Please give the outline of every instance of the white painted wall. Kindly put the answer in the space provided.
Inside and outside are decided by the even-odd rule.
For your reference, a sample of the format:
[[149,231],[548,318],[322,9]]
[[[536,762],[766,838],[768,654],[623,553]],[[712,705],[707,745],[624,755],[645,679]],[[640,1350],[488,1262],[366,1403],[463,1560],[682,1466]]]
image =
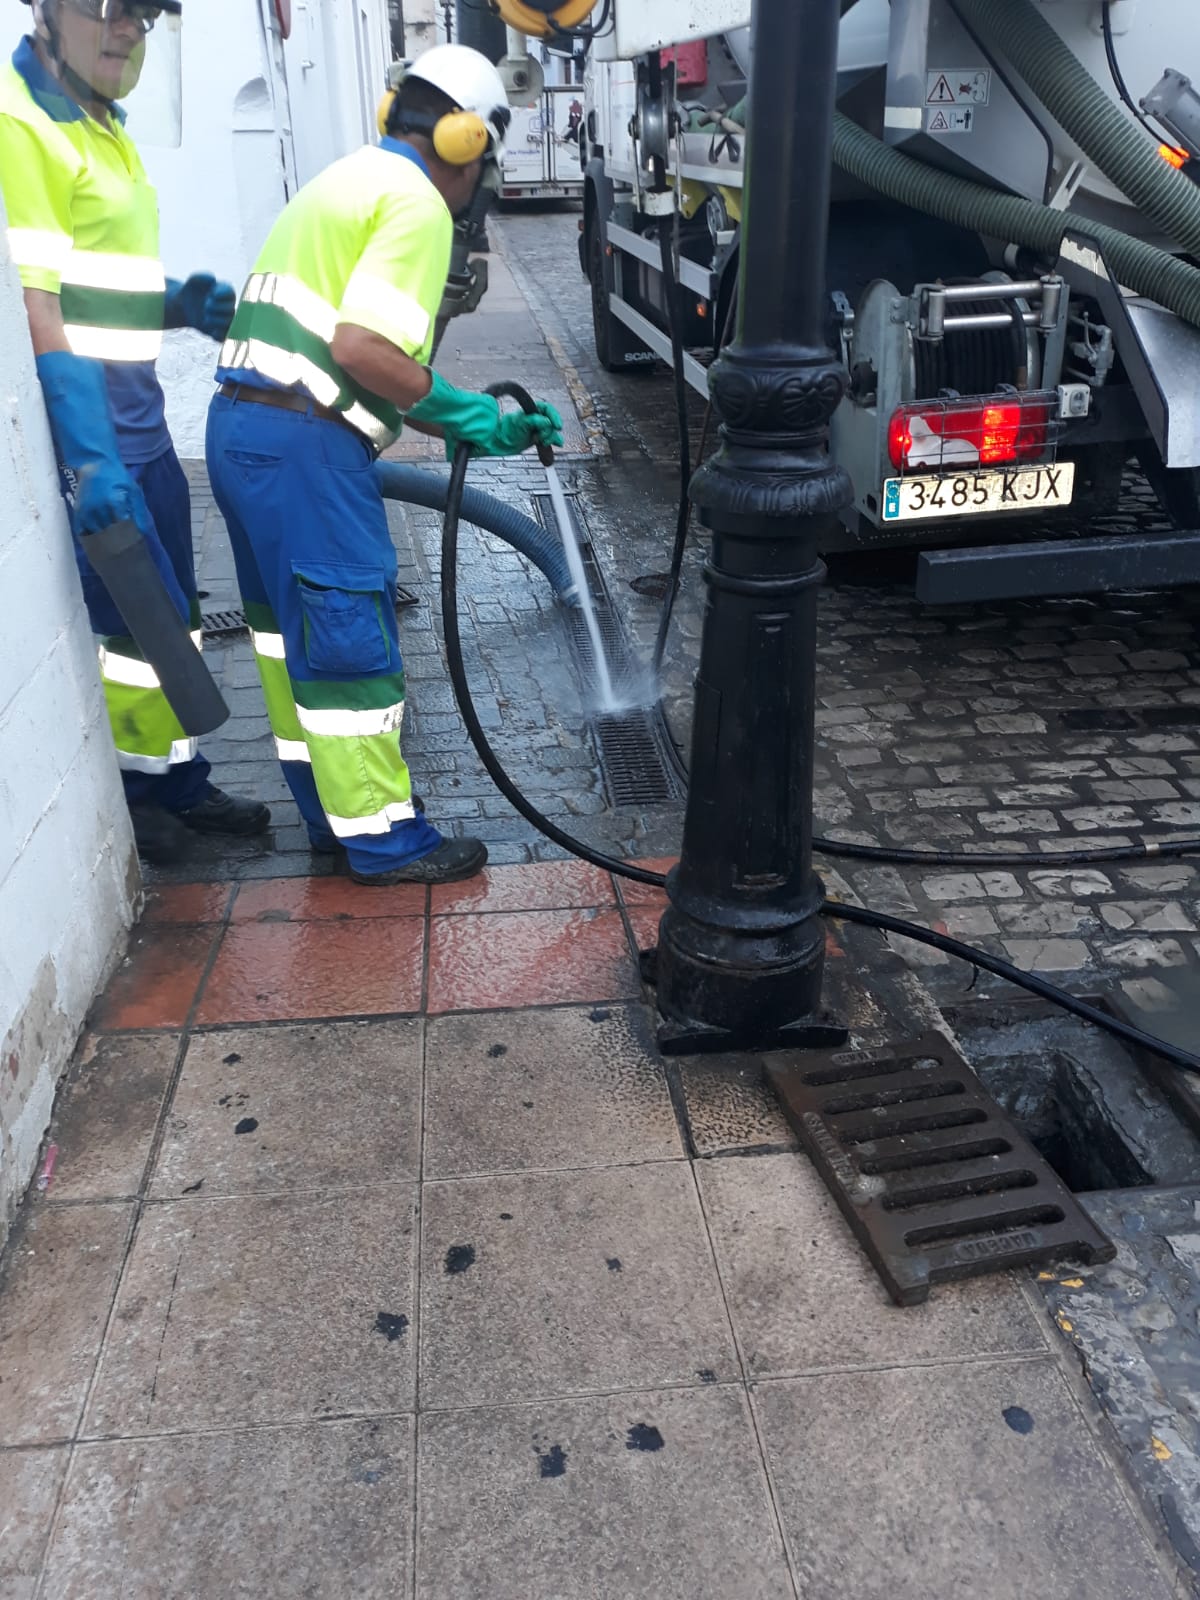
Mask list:
[[19,284],[7,250],[0,203],[0,474],[0,592],[10,598],[0,642],[0,1030],[0,1244],[34,1168],[59,1077],[71,1057],[87,1008],[122,952],[141,884],[100,686],[95,649],[84,607],[38,386]]
[[[333,161],[374,137],[374,107],[384,87],[391,53],[386,0],[293,0],[291,38],[282,41],[272,0],[205,0],[204,6],[186,10],[183,28],[183,136],[178,150],[139,146],[159,198],[162,255],[168,276],[181,278],[204,269],[241,287],[266,236],[291,194]],[[178,453],[185,458],[202,458],[205,421],[217,351],[213,342],[189,331],[167,335],[159,369],[167,399],[168,420]],[[131,131],[136,138],[136,95],[131,98]]]

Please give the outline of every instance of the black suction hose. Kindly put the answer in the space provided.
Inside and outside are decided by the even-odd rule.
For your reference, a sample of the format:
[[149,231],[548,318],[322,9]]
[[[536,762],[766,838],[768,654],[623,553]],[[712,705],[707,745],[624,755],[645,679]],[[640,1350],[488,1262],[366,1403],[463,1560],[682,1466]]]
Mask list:
[[[665,886],[666,876],[604,854],[568,834],[540,812],[515,785],[492,748],[475,711],[463,661],[457,602],[457,553],[461,502],[471,451],[466,445],[455,452],[443,529],[441,588],[442,614],[450,677],[467,731],[486,771],[503,795],[525,819],[561,848],[601,869],[630,880],[657,887]],[[953,955],[1012,983],[1179,1068],[1200,1073],[1199,1057],[1101,1011],[1047,981],[953,938],[889,915],[835,901],[822,900],[821,914],[913,939]],[[516,399],[528,413],[536,409],[531,396],[515,382],[489,386],[487,393]],[[552,454],[547,447],[538,451],[544,465],[552,464]]]

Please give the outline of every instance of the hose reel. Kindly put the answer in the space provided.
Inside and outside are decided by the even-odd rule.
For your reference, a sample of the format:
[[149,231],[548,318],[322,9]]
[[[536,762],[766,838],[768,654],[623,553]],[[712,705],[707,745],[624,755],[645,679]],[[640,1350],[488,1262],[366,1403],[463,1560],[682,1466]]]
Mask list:
[[579,27],[596,7],[598,0],[490,0],[491,8],[498,12],[504,23],[529,37],[544,39],[558,37]]

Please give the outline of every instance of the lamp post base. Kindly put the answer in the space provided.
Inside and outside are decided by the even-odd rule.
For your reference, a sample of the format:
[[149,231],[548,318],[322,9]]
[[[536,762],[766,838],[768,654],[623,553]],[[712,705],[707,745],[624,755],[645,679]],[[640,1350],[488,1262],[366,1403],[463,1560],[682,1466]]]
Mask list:
[[[781,1021],[764,1023],[756,1014],[751,1021],[731,1021],[730,1026],[721,1026],[681,1014],[662,1018],[656,1034],[659,1050],[665,1056],[837,1048],[848,1040],[848,1028],[834,1013],[822,1007]],[[659,967],[659,947],[639,951],[639,968],[642,980],[652,987],[657,986]]]

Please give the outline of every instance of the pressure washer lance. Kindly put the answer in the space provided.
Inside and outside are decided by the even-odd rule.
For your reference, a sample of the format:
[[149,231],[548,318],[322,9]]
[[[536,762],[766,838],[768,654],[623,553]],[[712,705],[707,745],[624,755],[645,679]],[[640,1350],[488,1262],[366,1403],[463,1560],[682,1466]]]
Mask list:
[[82,549],[101,580],[147,663],[153,668],[164,696],[188,738],[212,732],[226,721],[231,713],[190,635],[188,626],[176,607],[139,528],[130,520],[121,520],[99,532],[81,536]]
[[[666,876],[601,852],[564,831],[542,813],[519,790],[495,754],[475,710],[463,659],[457,604],[457,554],[461,502],[472,451],[469,445],[461,445],[454,455],[443,527],[441,605],[449,673],[464,724],[484,768],[512,807],[548,839],[575,856],[610,873],[646,885],[665,888]],[[900,918],[866,908],[826,899],[821,902],[821,914],[832,919],[854,922],[888,934],[906,937],[954,956],[1049,1001],[1085,1021],[1181,1069],[1200,1075],[1200,1055],[1154,1036],[1039,977],[954,938]],[[489,394],[514,398],[528,413],[537,409],[534,400],[519,384],[505,383],[488,387]],[[553,464],[552,450],[543,446],[538,452],[544,466]]]
[[[600,701],[598,709],[603,712],[614,712],[618,706],[612,683],[611,675],[588,583],[578,539],[558,474],[552,446],[539,443],[537,453],[544,470],[552,509],[574,587],[587,630],[597,676]],[[511,397],[528,412],[534,407],[530,396],[520,385],[501,381],[485,391],[496,398]]]

